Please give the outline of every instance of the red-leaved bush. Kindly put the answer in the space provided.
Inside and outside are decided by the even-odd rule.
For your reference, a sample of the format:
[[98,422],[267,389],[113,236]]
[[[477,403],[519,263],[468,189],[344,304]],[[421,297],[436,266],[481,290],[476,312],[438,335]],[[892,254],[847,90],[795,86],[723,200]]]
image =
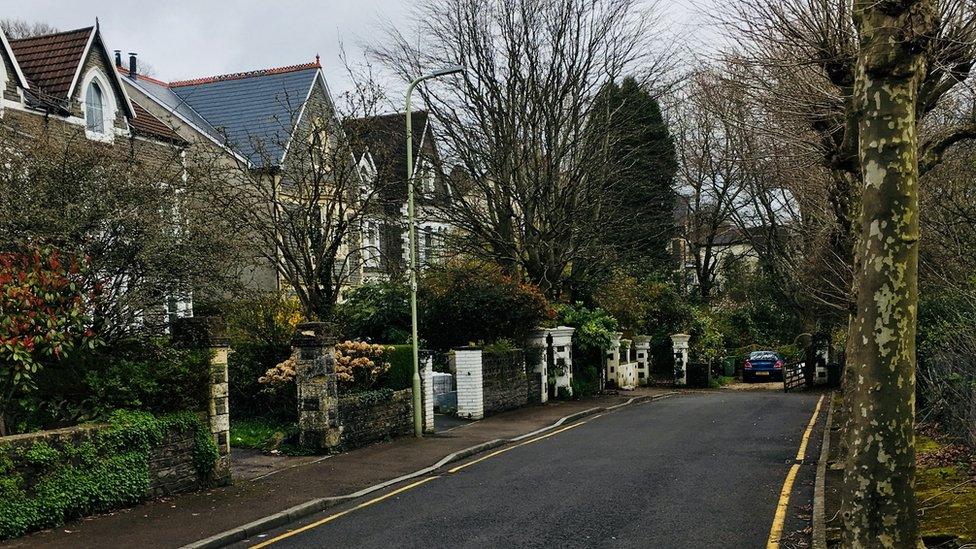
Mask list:
[[4,415],[12,399],[21,391],[32,389],[32,378],[44,365],[61,359],[74,349],[82,345],[94,347],[96,339],[89,325],[88,311],[93,299],[83,288],[83,281],[88,264],[84,257],[62,251],[53,246],[31,244],[9,251],[0,252],[0,432],[4,431]]

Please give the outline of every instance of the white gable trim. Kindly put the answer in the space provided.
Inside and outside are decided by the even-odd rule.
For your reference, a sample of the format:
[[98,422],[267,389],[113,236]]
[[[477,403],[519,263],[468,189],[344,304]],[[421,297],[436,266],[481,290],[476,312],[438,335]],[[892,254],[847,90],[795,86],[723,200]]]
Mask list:
[[19,81],[20,85],[23,89],[30,89],[28,82],[20,67],[7,38],[4,32],[0,28],[0,42],[9,57],[14,68],[15,73]]
[[[83,67],[91,51],[91,47],[96,36],[100,36],[97,26],[93,27],[73,78],[67,95],[69,99],[73,97],[80,78]],[[123,105],[129,117],[135,118],[136,114],[123,84],[116,71],[112,69],[110,78],[113,78],[118,87],[119,92],[123,98]],[[112,64],[112,58],[105,49],[104,40],[100,40],[101,47],[100,50],[110,67]]]
[[[299,112],[292,128],[281,157],[278,162],[278,166],[283,165],[288,153],[296,132],[304,117],[305,109],[311,97],[317,79],[321,79],[324,86],[324,78],[321,69],[317,69],[316,78],[313,78]],[[324,89],[327,97],[330,103],[333,101],[329,93],[327,85]]]

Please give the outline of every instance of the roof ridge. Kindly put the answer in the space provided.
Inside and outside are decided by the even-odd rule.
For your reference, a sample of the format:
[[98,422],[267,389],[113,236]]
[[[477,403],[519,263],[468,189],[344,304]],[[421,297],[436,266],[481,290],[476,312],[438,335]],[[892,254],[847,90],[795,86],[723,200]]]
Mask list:
[[[156,84],[165,87],[169,87],[170,83],[143,74],[137,73],[137,80],[145,80]],[[118,73],[124,76],[129,76],[129,70],[124,67],[116,66],[115,68]]]
[[321,68],[321,63],[318,60],[308,63],[279,67],[263,69],[198,78],[194,79],[173,81],[168,84],[169,87],[181,87],[219,82],[231,80],[236,80],[259,76],[263,76],[288,73],[315,68]]
[[83,31],[90,33],[95,29],[95,26],[91,26],[64,31],[62,31],[46,34],[13,39],[8,39],[12,46],[13,43],[48,38],[55,36],[77,33],[81,33]]

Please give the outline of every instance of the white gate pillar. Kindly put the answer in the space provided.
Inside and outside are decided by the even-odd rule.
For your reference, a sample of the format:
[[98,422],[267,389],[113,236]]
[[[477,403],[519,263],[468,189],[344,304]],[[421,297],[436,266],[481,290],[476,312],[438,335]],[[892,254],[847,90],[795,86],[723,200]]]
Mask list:
[[690,335],[686,334],[673,334],[671,337],[673,345],[675,380],[676,385],[682,386],[687,385],[687,373],[688,355]]

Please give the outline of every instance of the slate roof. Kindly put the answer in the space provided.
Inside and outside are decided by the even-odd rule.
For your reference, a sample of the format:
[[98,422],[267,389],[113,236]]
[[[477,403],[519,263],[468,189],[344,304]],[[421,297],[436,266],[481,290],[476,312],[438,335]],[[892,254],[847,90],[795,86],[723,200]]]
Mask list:
[[321,66],[316,62],[306,64],[166,83],[138,77],[138,85],[163,104],[176,111],[219,142],[228,146],[257,167],[277,165],[281,160],[302,108],[318,75]]
[[174,111],[186,120],[215,139],[223,143],[219,133],[213,126],[191,108],[185,100],[171,90],[168,83],[145,76],[139,75],[134,79],[129,76],[128,70],[119,66],[118,71],[121,77],[145,92],[169,109]]
[[67,100],[69,90],[90,39],[94,31],[94,26],[80,29],[41,36],[27,38],[10,41],[10,45],[23,72],[32,88],[45,94],[60,99]]

